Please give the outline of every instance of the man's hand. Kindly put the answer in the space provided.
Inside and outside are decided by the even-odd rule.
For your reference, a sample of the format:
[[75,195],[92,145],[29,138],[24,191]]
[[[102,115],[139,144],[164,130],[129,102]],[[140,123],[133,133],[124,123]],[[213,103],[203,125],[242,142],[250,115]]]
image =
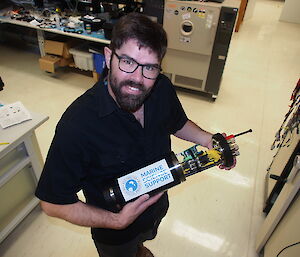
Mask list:
[[130,225],[131,223],[135,221],[137,217],[143,213],[147,208],[158,201],[163,194],[163,192],[160,193],[151,197],[147,194],[141,196],[136,200],[125,205],[121,211],[117,214],[116,215],[116,225],[115,229],[124,229]]
[[234,162],[232,166],[231,167],[227,167],[223,165],[219,165],[219,168],[222,169],[228,170],[233,169],[236,165],[236,157],[234,156],[233,158]]
[[[222,169],[229,170],[235,167],[236,165],[236,158],[237,157],[233,156],[233,165],[231,167],[227,167],[223,165],[219,165],[219,168]],[[222,134],[225,139],[227,135],[225,134],[227,133],[222,133]]]

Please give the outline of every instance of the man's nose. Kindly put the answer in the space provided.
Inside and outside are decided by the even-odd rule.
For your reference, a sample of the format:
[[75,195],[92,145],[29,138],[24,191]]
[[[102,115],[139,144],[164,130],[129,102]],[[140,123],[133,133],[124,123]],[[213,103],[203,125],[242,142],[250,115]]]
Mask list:
[[143,80],[143,69],[142,71],[143,67],[142,66],[138,66],[136,70],[132,73],[132,78],[133,76],[134,80],[139,82]]

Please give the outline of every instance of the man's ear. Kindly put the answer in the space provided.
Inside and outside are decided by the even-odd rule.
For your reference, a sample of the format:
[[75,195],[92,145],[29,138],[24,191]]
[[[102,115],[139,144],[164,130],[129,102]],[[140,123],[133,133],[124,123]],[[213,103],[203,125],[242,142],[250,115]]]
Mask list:
[[104,47],[104,52],[106,65],[108,69],[110,69],[110,65],[112,50],[110,48],[106,47]]

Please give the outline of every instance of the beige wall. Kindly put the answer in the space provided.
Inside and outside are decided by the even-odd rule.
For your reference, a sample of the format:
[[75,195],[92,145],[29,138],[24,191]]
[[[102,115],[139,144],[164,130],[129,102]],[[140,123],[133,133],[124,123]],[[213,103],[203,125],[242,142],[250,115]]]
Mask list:
[[244,20],[246,20],[252,17],[253,15],[254,10],[255,6],[257,0],[248,0],[248,2],[246,12],[244,18]]
[[300,25],[300,1],[298,0],[285,0],[285,3],[281,14],[280,21],[284,21],[288,22],[299,23]]

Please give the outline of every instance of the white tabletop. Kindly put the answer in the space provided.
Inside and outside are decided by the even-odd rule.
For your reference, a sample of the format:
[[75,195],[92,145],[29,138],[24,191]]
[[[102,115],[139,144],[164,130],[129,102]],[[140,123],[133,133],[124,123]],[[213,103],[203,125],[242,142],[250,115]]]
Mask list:
[[14,125],[4,129],[0,126],[0,143],[10,143],[8,144],[0,145],[0,153],[1,155],[6,153],[15,147],[15,142],[16,142],[25,135],[30,132],[34,130],[47,120],[48,120],[48,117],[44,115],[36,113],[30,112],[33,120],[29,120],[16,125]]

